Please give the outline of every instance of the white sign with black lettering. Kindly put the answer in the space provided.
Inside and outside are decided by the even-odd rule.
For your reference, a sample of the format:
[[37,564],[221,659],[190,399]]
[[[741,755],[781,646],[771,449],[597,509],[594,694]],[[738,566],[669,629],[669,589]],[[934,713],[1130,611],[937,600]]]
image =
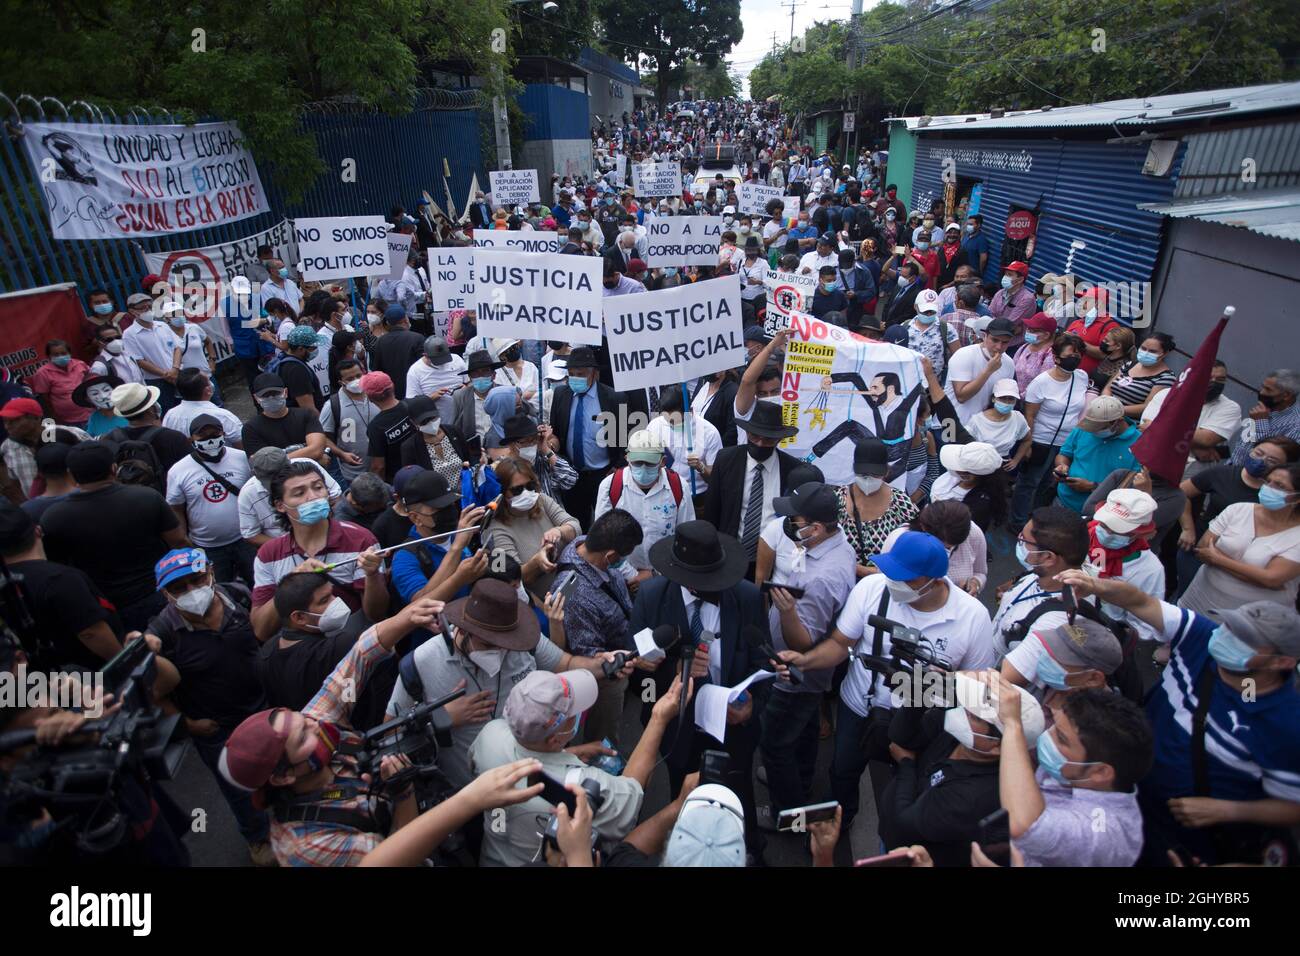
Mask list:
[[407,234],[392,232],[387,235],[388,257],[388,264],[389,268],[387,278],[395,280],[401,279],[404,273],[413,237]]
[[721,232],[723,228],[722,218],[715,216],[676,216],[652,217],[647,215],[644,220],[648,241],[646,261],[650,267],[681,266],[714,266],[718,265]]
[[429,267],[432,298],[431,311],[442,312],[470,307],[474,293],[473,271],[474,257],[472,248],[441,247],[429,249]]
[[781,200],[783,196],[781,187],[746,182],[740,184],[737,191],[738,207],[739,212],[754,215],[766,215],[766,206],[772,199]]
[[818,276],[784,272],[768,269],[765,275],[764,282],[767,298],[767,306],[764,330],[769,336],[790,325],[791,315],[795,312],[807,312],[811,305],[818,281]]
[[295,219],[294,235],[301,261],[298,268],[303,280],[320,280],[386,274],[389,267],[387,234],[388,225],[382,216],[344,217]]
[[517,170],[489,171],[490,189],[494,202],[500,206],[526,205],[533,202],[541,202],[540,196],[537,171],[533,169]]
[[634,194],[638,197],[666,197],[680,194],[682,190],[681,164],[677,162],[665,162],[663,163],[635,163],[631,165]]
[[739,288],[733,275],[651,292],[605,298],[605,327],[616,390],[625,390],[663,385],[673,381],[687,381],[744,364],[747,358],[744,346]]
[[563,256],[550,254],[481,249],[474,253],[473,264],[474,293],[471,299],[477,312],[478,330],[481,335],[538,340],[561,340],[575,344],[595,345],[601,343],[602,258],[587,256]]
[[559,234],[554,232],[534,231],[519,231],[476,229],[473,239],[474,246],[478,248],[499,249],[526,252],[558,252],[562,245]]

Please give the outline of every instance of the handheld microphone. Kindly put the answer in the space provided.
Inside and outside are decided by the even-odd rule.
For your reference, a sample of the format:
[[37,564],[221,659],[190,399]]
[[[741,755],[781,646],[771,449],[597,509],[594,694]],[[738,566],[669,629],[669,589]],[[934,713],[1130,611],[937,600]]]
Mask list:
[[684,724],[688,695],[687,690],[696,649],[694,642],[689,640],[684,642],[679,650],[680,659],[679,666],[679,673],[681,684],[681,691],[679,703],[678,717],[679,735]]
[[656,649],[661,652],[668,650],[678,642],[680,635],[676,628],[671,625],[664,624],[657,627],[647,636],[652,644],[646,645],[642,639],[646,632],[639,632],[633,637],[638,646],[636,650],[629,652],[618,651],[614,660],[602,663],[602,670],[606,679],[610,679],[630,661],[640,657],[662,659],[662,654],[657,655],[652,652]]
[[[751,625],[744,628],[744,635],[746,640],[751,646],[760,651],[772,660],[781,660],[777,652],[770,642],[767,635],[758,627]],[[801,669],[790,664],[786,664],[790,681],[795,686],[802,684],[804,679]]]

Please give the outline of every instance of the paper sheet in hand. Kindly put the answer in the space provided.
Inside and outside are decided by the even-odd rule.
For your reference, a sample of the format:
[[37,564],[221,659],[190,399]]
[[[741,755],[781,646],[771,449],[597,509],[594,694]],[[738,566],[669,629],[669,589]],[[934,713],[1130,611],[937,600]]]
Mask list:
[[729,688],[706,683],[695,692],[695,719],[697,727],[712,736],[720,742],[724,742],[728,704],[733,703],[751,683],[774,678],[776,674],[770,671],[760,670],[752,674],[737,685]]

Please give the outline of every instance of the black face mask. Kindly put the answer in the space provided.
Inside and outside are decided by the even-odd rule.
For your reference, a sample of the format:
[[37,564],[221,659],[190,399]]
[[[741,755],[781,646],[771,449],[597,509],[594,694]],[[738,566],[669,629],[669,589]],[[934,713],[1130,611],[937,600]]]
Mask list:
[[1222,395],[1226,385],[1226,382],[1217,382],[1211,381],[1207,388],[1207,401],[1215,401]]
[[764,462],[768,460],[776,450],[774,446],[758,446],[752,443],[747,443],[747,448],[749,456],[757,462]]
[[460,510],[458,506],[454,505],[443,509],[436,514],[434,525],[435,533],[444,533],[455,529],[459,520],[460,514]]
[[521,353],[520,349],[516,346],[503,351],[500,356],[502,360],[508,363],[512,363],[519,360]]
[[1258,401],[1266,407],[1272,409],[1277,407],[1281,400],[1279,396],[1271,396],[1267,395],[1261,391],[1257,393]]
[[1057,365],[1062,369],[1068,372],[1072,372],[1080,367],[1081,357],[1077,355],[1070,355],[1057,360]]

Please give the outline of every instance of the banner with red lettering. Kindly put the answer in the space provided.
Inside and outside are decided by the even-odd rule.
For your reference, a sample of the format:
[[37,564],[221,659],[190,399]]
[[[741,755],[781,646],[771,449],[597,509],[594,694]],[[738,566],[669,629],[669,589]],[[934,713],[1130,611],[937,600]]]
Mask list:
[[27,290],[0,294],[0,366],[6,369],[15,377],[29,377],[46,362],[44,346],[50,339],[63,339],[73,346],[74,353],[84,358],[80,346],[83,336],[81,330],[86,317],[73,282]]
[[22,126],[22,139],[41,189],[53,236],[58,239],[108,239],[166,235],[232,223],[270,209],[252,155],[246,148],[238,126],[232,123],[156,126],[28,122]]

